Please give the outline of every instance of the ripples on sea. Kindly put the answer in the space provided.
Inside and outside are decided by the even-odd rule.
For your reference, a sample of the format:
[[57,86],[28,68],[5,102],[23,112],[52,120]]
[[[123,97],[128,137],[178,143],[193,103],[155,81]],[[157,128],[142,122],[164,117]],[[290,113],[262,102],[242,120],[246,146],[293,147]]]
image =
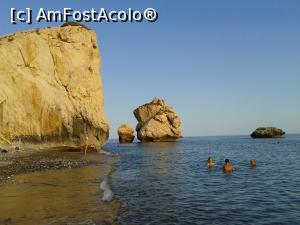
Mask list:
[[[115,170],[110,177],[110,182],[116,199],[122,203],[122,209],[119,216],[119,221],[123,224],[133,225],[158,224],[238,224],[300,224],[300,135],[291,135],[281,139],[252,139],[246,136],[185,138],[175,143],[153,143],[143,144],[137,143],[121,145],[114,140],[107,144],[104,149],[112,149],[120,154],[120,159]],[[226,174],[222,172],[222,166],[225,158],[229,158],[235,166],[234,174]],[[207,157],[211,155],[218,165],[213,169],[207,169]],[[257,159],[257,167],[253,170],[248,162],[252,159]]]

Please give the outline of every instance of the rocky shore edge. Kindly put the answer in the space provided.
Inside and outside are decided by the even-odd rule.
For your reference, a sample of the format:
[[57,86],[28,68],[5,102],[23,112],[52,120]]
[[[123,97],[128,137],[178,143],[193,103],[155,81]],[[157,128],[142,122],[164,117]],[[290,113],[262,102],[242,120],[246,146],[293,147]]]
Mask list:
[[6,152],[0,152],[0,185],[9,182],[13,182],[16,175],[20,174],[53,170],[69,169],[74,168],[78,168],[91,165],[96,165],[104,162],[103,157],[110,157],[104,154],[99,154],[95,151],[90,154],[97,154],[97,158],[87,154],[86,158],[81,150],[81,149],[69,147],[64,148],[52,148],[42,149],[44,148],[36,149],[17,149],[11,150],[11,149]]

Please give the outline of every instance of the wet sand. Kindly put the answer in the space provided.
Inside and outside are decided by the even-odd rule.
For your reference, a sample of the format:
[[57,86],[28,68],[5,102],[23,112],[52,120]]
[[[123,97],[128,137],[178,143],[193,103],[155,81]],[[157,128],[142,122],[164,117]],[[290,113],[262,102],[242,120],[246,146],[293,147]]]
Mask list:
[[2,156],[0,162],[0,174],[3,179],[0,185],[0,224],[118,224],[117,219],[117,215],[119,207],[119,203],[114,200],[105,203],[102,199],[104,191],[100,189],[100,184],[103,180],[107,180],[107,176],[112,171],[113,166],[117,159],[116,157],[99,154],[95,152],[89,153],[86,158],[81,152],[77,152],[72,150],[64,151],[59,150],[34,153],[27,153],[19,156],[11,155],[7,155],[5,161]]

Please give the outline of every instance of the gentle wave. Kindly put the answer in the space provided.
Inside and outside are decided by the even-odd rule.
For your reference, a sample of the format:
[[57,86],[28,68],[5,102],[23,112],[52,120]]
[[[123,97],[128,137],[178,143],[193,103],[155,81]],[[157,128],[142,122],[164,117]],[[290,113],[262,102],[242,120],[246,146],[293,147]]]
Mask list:
[[103,155],[112,156],[118,156],[118,154],[116,153],[112,153],[101,149],[97,151],[99,152],[98,153]]
[[112,201],[113,197],[113,193],[108,183],[107,178],[105,178],[100,184],[100,190],[104,191],[103,192],[103,194],[102,201],[107,202],[108,202]]

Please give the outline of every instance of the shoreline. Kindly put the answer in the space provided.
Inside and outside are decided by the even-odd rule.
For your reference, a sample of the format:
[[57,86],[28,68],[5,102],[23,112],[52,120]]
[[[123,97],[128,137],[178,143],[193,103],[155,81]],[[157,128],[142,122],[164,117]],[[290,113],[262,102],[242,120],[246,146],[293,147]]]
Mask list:
[[93,160],[92,158],[87,155],[85,158],[83,154],[79,149],[69,147],[67,148],[48,148],[42,149],[30,148],[18,150],[14,150],[10,149],[7,153],[0,153],[0,184],[11,179],[13,177],[20,174],[24,174],[28,173],[55,170],[78,168],[85,166],[97,164],[97,160]]
[[[118,224],[118,216],[120,203],[113,198],[113,193],[109,193],[110,197],[107,199],[107,192],[111,191],[108,183],[103,191],[103,182],[108,181],[118,158],[104,152],[88,152],[86,158],[80,149],[69,148],[65,149],[47,149],[42,151],[32,150],[25,150],[18,152],[0,153],[0,192],[2,193],[0,211],[4,212],[0,218],[0,222],[10,221],[20,223],[29,223],[32,221],[22,219],[25,214],[30,214],[35,221],[45,222],[56,221],[54,224],[64,222],[71,224],[92,224],[102,222],[112,224]],[[29,208],[17,209],[28,202],[29,196],[34,196],[30,204]],[[42,201],[44,205],[49,205],[46,211],[40,204]],[[53,215],[53,218],[45,219],[45,214]],[[84,209],[86,212],[82,215],[78,215],[78,212]]]

